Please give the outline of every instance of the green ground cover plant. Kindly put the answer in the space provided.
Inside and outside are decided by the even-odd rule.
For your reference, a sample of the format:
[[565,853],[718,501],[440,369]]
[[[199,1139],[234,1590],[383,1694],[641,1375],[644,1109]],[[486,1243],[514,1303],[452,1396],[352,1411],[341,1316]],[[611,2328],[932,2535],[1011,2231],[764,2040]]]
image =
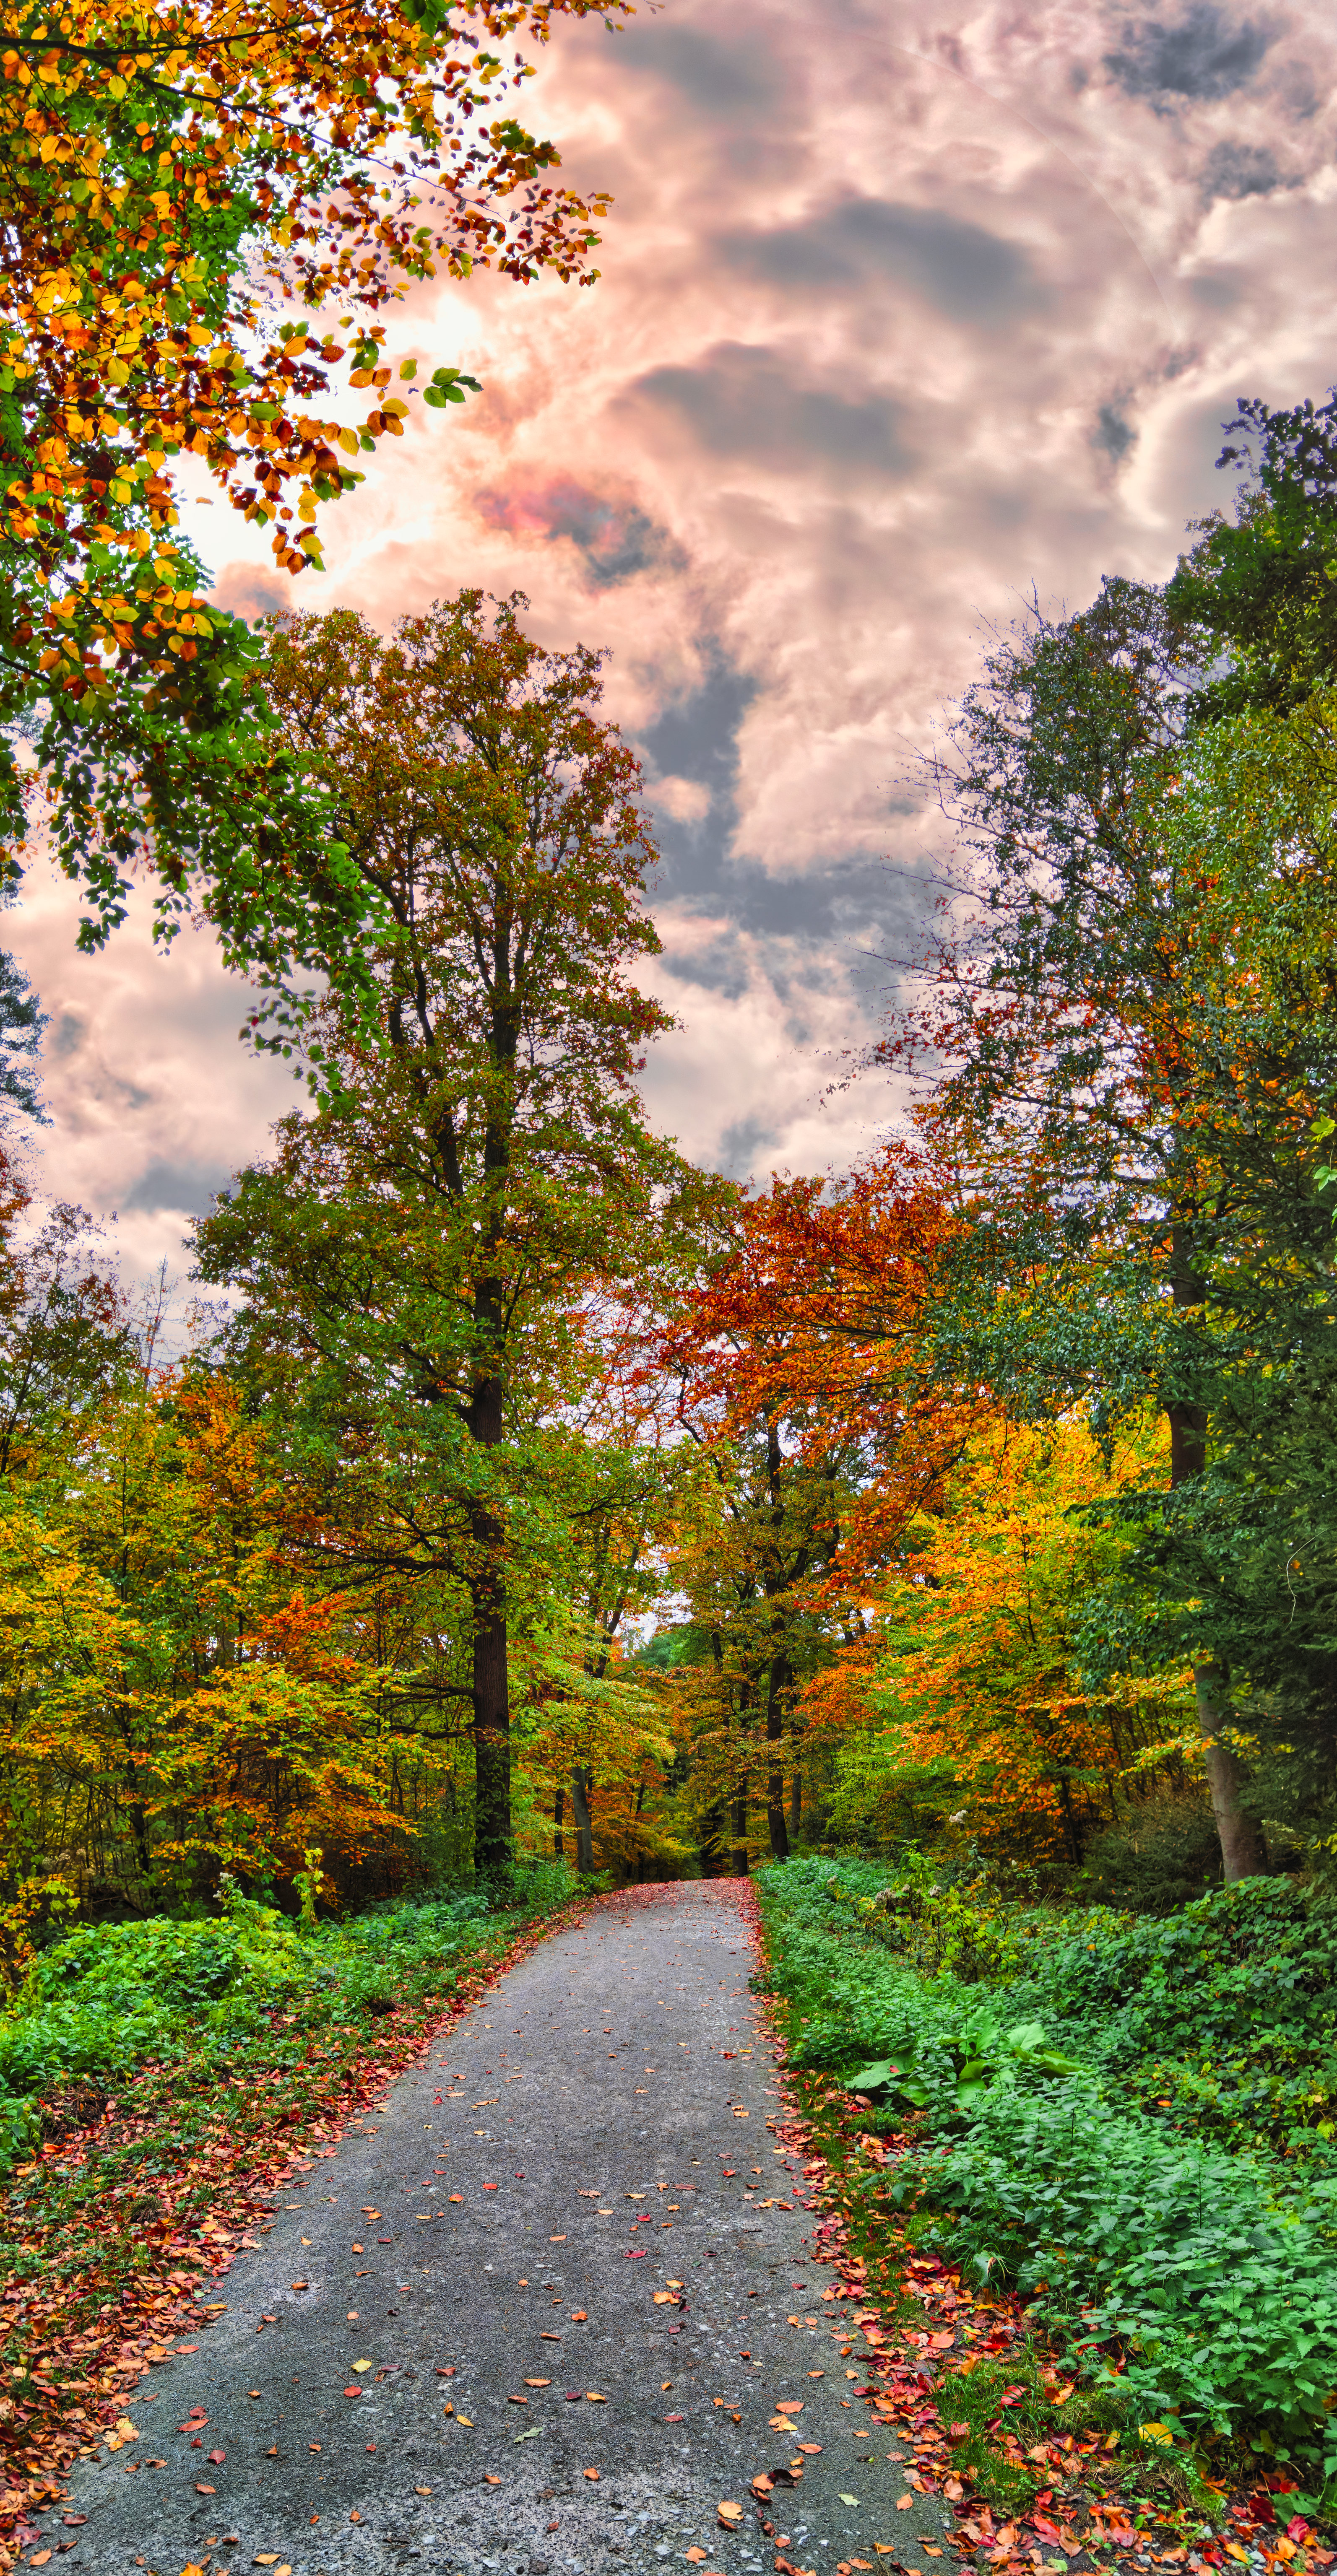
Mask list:
[[1160,1921],[990,1905],[986,1891],[940,1884],[914,1861],[892,1877],[885,1864],[815,1858],[765,1873],[761,1889],[773,1973],[799,2063],[837,2077],[871,2105],[863,2127],[906,2140],[891,2166],[864,2183],[885,2212],[912,2215],[916,2242],[938,2249],[978,2285],[1014,2288],[1050,2345],[1149,2447],[1204,2461],[1240,2458],[1290,2474],[1314,2500],[1337,2478],[1337,2160],[1332,2112],[1337,2014],[1337,1913],[1322,1895],[1270,1879],[1215,1892]]

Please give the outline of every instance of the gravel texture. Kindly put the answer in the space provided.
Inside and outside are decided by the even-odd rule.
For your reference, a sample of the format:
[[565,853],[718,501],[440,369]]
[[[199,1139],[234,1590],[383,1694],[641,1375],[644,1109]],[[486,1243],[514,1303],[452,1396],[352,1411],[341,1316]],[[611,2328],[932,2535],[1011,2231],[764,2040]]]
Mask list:
[[[836,2277],[810,2255],[800,2162],[767,2129],[781,2114],[776,2071],[748,1990],[752,1934],[729,1881],[636,1890],[600,1902],[505,1973],[364,2119],[276,2195],[272,2228],[216,2287],[229,2305],[191,2354],[174,2354],[128,2408],[139,2438],[72,2476],[70,2501],[42,2518],[53,2576],[273,2568],[275,2576],[362,2576],[399,2567],[544,2576],[646,2576],[703,2549],[693,2566],[735,2576],[773,2569],[778,2544],[794,2568],[827,2571],[889,2543],[904,2564],[940,2576],[922,2550],[942,2548],[941,2508],[917,2496],[905,2511],[899,2458],[853,2393],[865,2380],[837,2350],[838,2312],[821,2295]],[[801,2482],[775,2486],[761,2537],[750,2479],[802,2460]],[[802,2401],[792,2435],[771,2425],[779,2401]],[[744,2506],[738,2531],[719,2527],[721,2500]],[[682,2307],[654,2302],[670,2282],[681,2284]]]

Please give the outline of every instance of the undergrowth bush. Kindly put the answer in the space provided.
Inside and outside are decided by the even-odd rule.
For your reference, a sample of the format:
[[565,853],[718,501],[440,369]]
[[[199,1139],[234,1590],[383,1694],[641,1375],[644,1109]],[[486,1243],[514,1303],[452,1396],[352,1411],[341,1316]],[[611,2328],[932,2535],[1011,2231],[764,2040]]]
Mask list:
[[1131,2414],[1194,2440],[1243,2437],[1319,2479],[1337,2474],[1337,1911],[1325,1899],[1277,1880],[1217,1891],[1159,1921],[1000,1904],[987,1887],[943,1887],[917,1862],[889,1887],[884,1864],[812,1859],[765,1871],[760,1882],[774,1981],[788,2007],[793,2055],[862,2089],[878,2131],[910,2126],[916,2141],[885,2187],[979,2277],[1011,2280],[1097,2374],[1117,2367]]
[[336,2021],[350,2024],[455,1988],[461,1965],[520,1919],[552,1910],[571,1890],[561,1865],[541,1865],[498,1906],[477,1890],[379,1904],[357,1917],[305,1925],[225,1886],[224,1912],[214,1920],[153,1919],[78,1927],[35,1954],[0,2019],[0,2162],[6,2163],[38,2133],[41,2100],[84,2078],[117,2085],[147,2060],[166,2067],[189,2058],[196,2083],[212,2067],[231,2072],[261,2042],[268,2064],[301,2057],[309,2031]]

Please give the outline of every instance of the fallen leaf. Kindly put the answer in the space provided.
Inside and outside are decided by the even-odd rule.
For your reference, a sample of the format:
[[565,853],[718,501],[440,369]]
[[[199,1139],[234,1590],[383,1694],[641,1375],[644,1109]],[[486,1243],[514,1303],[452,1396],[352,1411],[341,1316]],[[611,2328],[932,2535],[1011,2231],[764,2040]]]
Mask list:
[[550,2236],[549,2243],[559,2244],[568,2241],[567,2236],[564,2234]]
[[421,2497],[428,2497],[434,2492],[432,2488],[425,2486],[418,2486],[414,2488],[414,2493]]
[[587,2313],[582,2311],[571,2312],[571,2322],[584,2322],[588,2321]]
[[360,2398],[363,2392],[359,2385],[355,2384],[345,2387],[343,2393],[346,2398]]
[[215,2450],[207,2454],[209,2465],[224,2465],[226,2455],[223,2450]]
[[584,2478],[592,2482],[599,2482],[600,2478],[600,2473],[597,2468],[586,2468],[583,2473]]
[[354,2371],[361,2373],[374,2368],[374,2363],[370,2358],[364,2357],[355,2361],[351,2366]]
[[741,2503],[731,2500],[721,2500],[717,2506],[717,2517],[722,2527],[735,2530],[741,2523],[744,2509]]
[[804,2401],[777,2401],[776,2412],[783,2415],[795,2415],[803,2410]]
[[908,2492],[897,2499],[897,2511],[904,2511],[912,2508],[914,2499]]
[[707,2552],[703,2549],[695,2545],[688,2548],[684,2554],[687,2562],[696,2565],[702,2564],[706,2560]]
[[848,2505],[857,2506],[859,2501],[858,2497],[843,2491],[839,2491],[839,2500]]
[[271,2567],[277,2565],[279,2553],[275,2552],[255,2553],[252,2561],[252,2565]]
[[654,2303],[658,2305],[677,2305],[678,2301],[676,2296],[671,2290],[657,2290],[653,2295]]
[[291,2287],[294,2292],[305,2291],[309,2286],[308,2280],[298,2280],[291,2283]]
[[823,2446],[810,2442],[804,2442],[797,2445],[799,2452],[806,2456],[814,2457],[819,2455]]
[[586,2391],[586,2396],[587,2402],[593,2402],[602,2403],[607,2402],[606,2398],[598,2392],[592,2391]]
[[549,2387],[552,2383],[549,2378],[541,2377],[527,2377],[525,2381],[526,2387]]
[[[473,2429],[472,2419],[465,2418],[457,2415],[454,2419],[458,2424],[468,2429]],[[493,2483],[500,2482],[489,2478],[488,2482]]]

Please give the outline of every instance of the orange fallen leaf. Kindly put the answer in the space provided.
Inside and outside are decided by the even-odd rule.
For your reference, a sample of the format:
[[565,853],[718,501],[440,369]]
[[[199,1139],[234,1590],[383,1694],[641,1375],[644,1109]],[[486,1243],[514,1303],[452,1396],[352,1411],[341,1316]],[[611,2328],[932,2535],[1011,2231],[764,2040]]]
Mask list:
[[684,2554],[687,2561],[694,2565],[700,2565],[705,2561],[707,2554],[705,2550],[698,2546],[694,2545],[687,2549]]
[[588,2321],[587,2312],[581,2311],[571,2312],[571,2322],[584,2322]]
[[741,2503],[733,2500],[721,2500],[717,2506],[717,2517],[722,2527],[729,2529],[736,2529],[742,2520],[744,2508]]
[[586,2468],[583,2473],[584,2477],[591,2482],[599,2482],[600,2478],[600,2473],[597,2468]]

